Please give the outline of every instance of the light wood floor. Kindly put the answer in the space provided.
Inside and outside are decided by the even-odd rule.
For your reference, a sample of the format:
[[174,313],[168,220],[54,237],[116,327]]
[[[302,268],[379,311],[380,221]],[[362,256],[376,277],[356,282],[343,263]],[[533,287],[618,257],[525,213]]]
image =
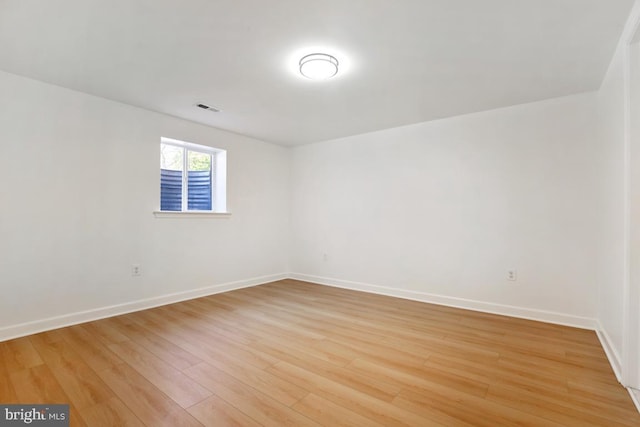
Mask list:
[[594,332],[426,304],[287,280],[61,329],[0,343],[0,403],[71,403],[71,425],[104,426],[198,426],[432,426],[640,426],[640,417],[623,387],[618,384]]

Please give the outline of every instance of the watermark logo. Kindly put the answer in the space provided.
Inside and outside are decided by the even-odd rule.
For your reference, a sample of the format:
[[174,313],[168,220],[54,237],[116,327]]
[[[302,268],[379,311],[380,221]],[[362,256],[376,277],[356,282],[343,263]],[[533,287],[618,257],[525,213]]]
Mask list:
[[49,405],[35,404],[18,404],[6,405],[0,404],[0,427],[8,427],[23,426],[27,425],[41,427],[69,427],[69,405],[65,404],[53,404]]

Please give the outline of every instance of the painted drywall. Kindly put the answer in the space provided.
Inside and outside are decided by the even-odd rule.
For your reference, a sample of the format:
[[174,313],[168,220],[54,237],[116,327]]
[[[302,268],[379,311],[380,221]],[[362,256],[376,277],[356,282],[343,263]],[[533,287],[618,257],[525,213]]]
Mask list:
[[[596,98],[594,92],[350,137],[294,148],[292,160],[292,271],[312,280],[338,285],[360,287],[427,300],[446,297],[462,306],[485,302],[496,311],[517,314],[517,307],[529,313],[566,315],[566,322],[586,326],[596,315],[597,264],[601,199],[598,168],[601,148],[596,135]],[[517,269],[517,281],[506,280],[508,269]]]
[[640,388],[640,366],[638,361],[640,352],[640,317],[638,313],[640,302],[640,225],[638,218],[640,211],[640,150],[637,136],[640,125],[638,111],[640,104],[638,77],[640,73],[640,34],[638,27],[640,20],[640,1],[636,1],[628,19],[616,51],[600,89],[597,94],[599,135],[602,145],[602,216],[601,264],[598,287],[598,331],[616,373],[624,385]]
[[[628,340],[629,349],[624,356],[629,361],[625,367],[625,374],[629,379],[628,385],[636,389],[636,391],[640,390],[640,27],[636,31],[633,44],[629,45],[629,88],[628,95],[629,99],[628,132],[629,158],[630,173],[629,178],[630,185],[629,204],[630,217],[629,222],[629,281],[626,296],[627,300],[627,323],[629,327],[625,329],[625,335]],[[640,12],[636,17],[636,23],[640,26]]]
[[600,267],[598,278],[598,297],[597,316],[600,323],[601,332],[606,336],[607,344],[613,353],[614,361],[619,373],[623,341],[623,298],[625,275],[625,183],[624,100],[623,52],[620,47],[614,56],[600,90],[597,94],[599,135],[603,143],[600,169],[602,177],[601,184],[603,202],[599,205],[602,215],[602,233]]
[[[229,283],[246,284],[283,275],[287,270],[287,238],[289,227],[289,182],[290,153],[286,148],[9,74],[0,72],[0,170],[2,207],[0,215],[0,329],[53,317],[127,304]],[[163,136],[228,150],[228,207],[233,216],[226,219],[158,219],[152,214],[159,206],[159,143]],[[131,277],[132,263],[141,264],[141,277]]]

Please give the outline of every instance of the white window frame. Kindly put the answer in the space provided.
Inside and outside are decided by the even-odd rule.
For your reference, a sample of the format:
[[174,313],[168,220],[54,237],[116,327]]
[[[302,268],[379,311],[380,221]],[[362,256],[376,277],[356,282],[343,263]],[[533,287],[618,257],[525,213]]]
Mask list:
[[[197,217],[216,216],[227,216],[231,214],[227,211],[226,196],[226,150],[210,147],[170,138],[162,137],[161,144],[169,145],[183,149],[182,194],[181,211],[164,211],[159,209],[153,212],[156,217],[172,217],[193,216]],[[212,192],[211,196],[212,210],[188,210],[188,151],[198,152],[211,155]]]

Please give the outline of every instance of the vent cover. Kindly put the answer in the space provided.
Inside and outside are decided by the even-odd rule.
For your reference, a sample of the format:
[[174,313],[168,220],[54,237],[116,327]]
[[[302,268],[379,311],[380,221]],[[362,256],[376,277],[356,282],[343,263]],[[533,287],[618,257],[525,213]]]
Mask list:
[[220,109],[217,108],[203,103],[199,103],[195,106],[201,109],[206,110],[213,112],[220,112]]

